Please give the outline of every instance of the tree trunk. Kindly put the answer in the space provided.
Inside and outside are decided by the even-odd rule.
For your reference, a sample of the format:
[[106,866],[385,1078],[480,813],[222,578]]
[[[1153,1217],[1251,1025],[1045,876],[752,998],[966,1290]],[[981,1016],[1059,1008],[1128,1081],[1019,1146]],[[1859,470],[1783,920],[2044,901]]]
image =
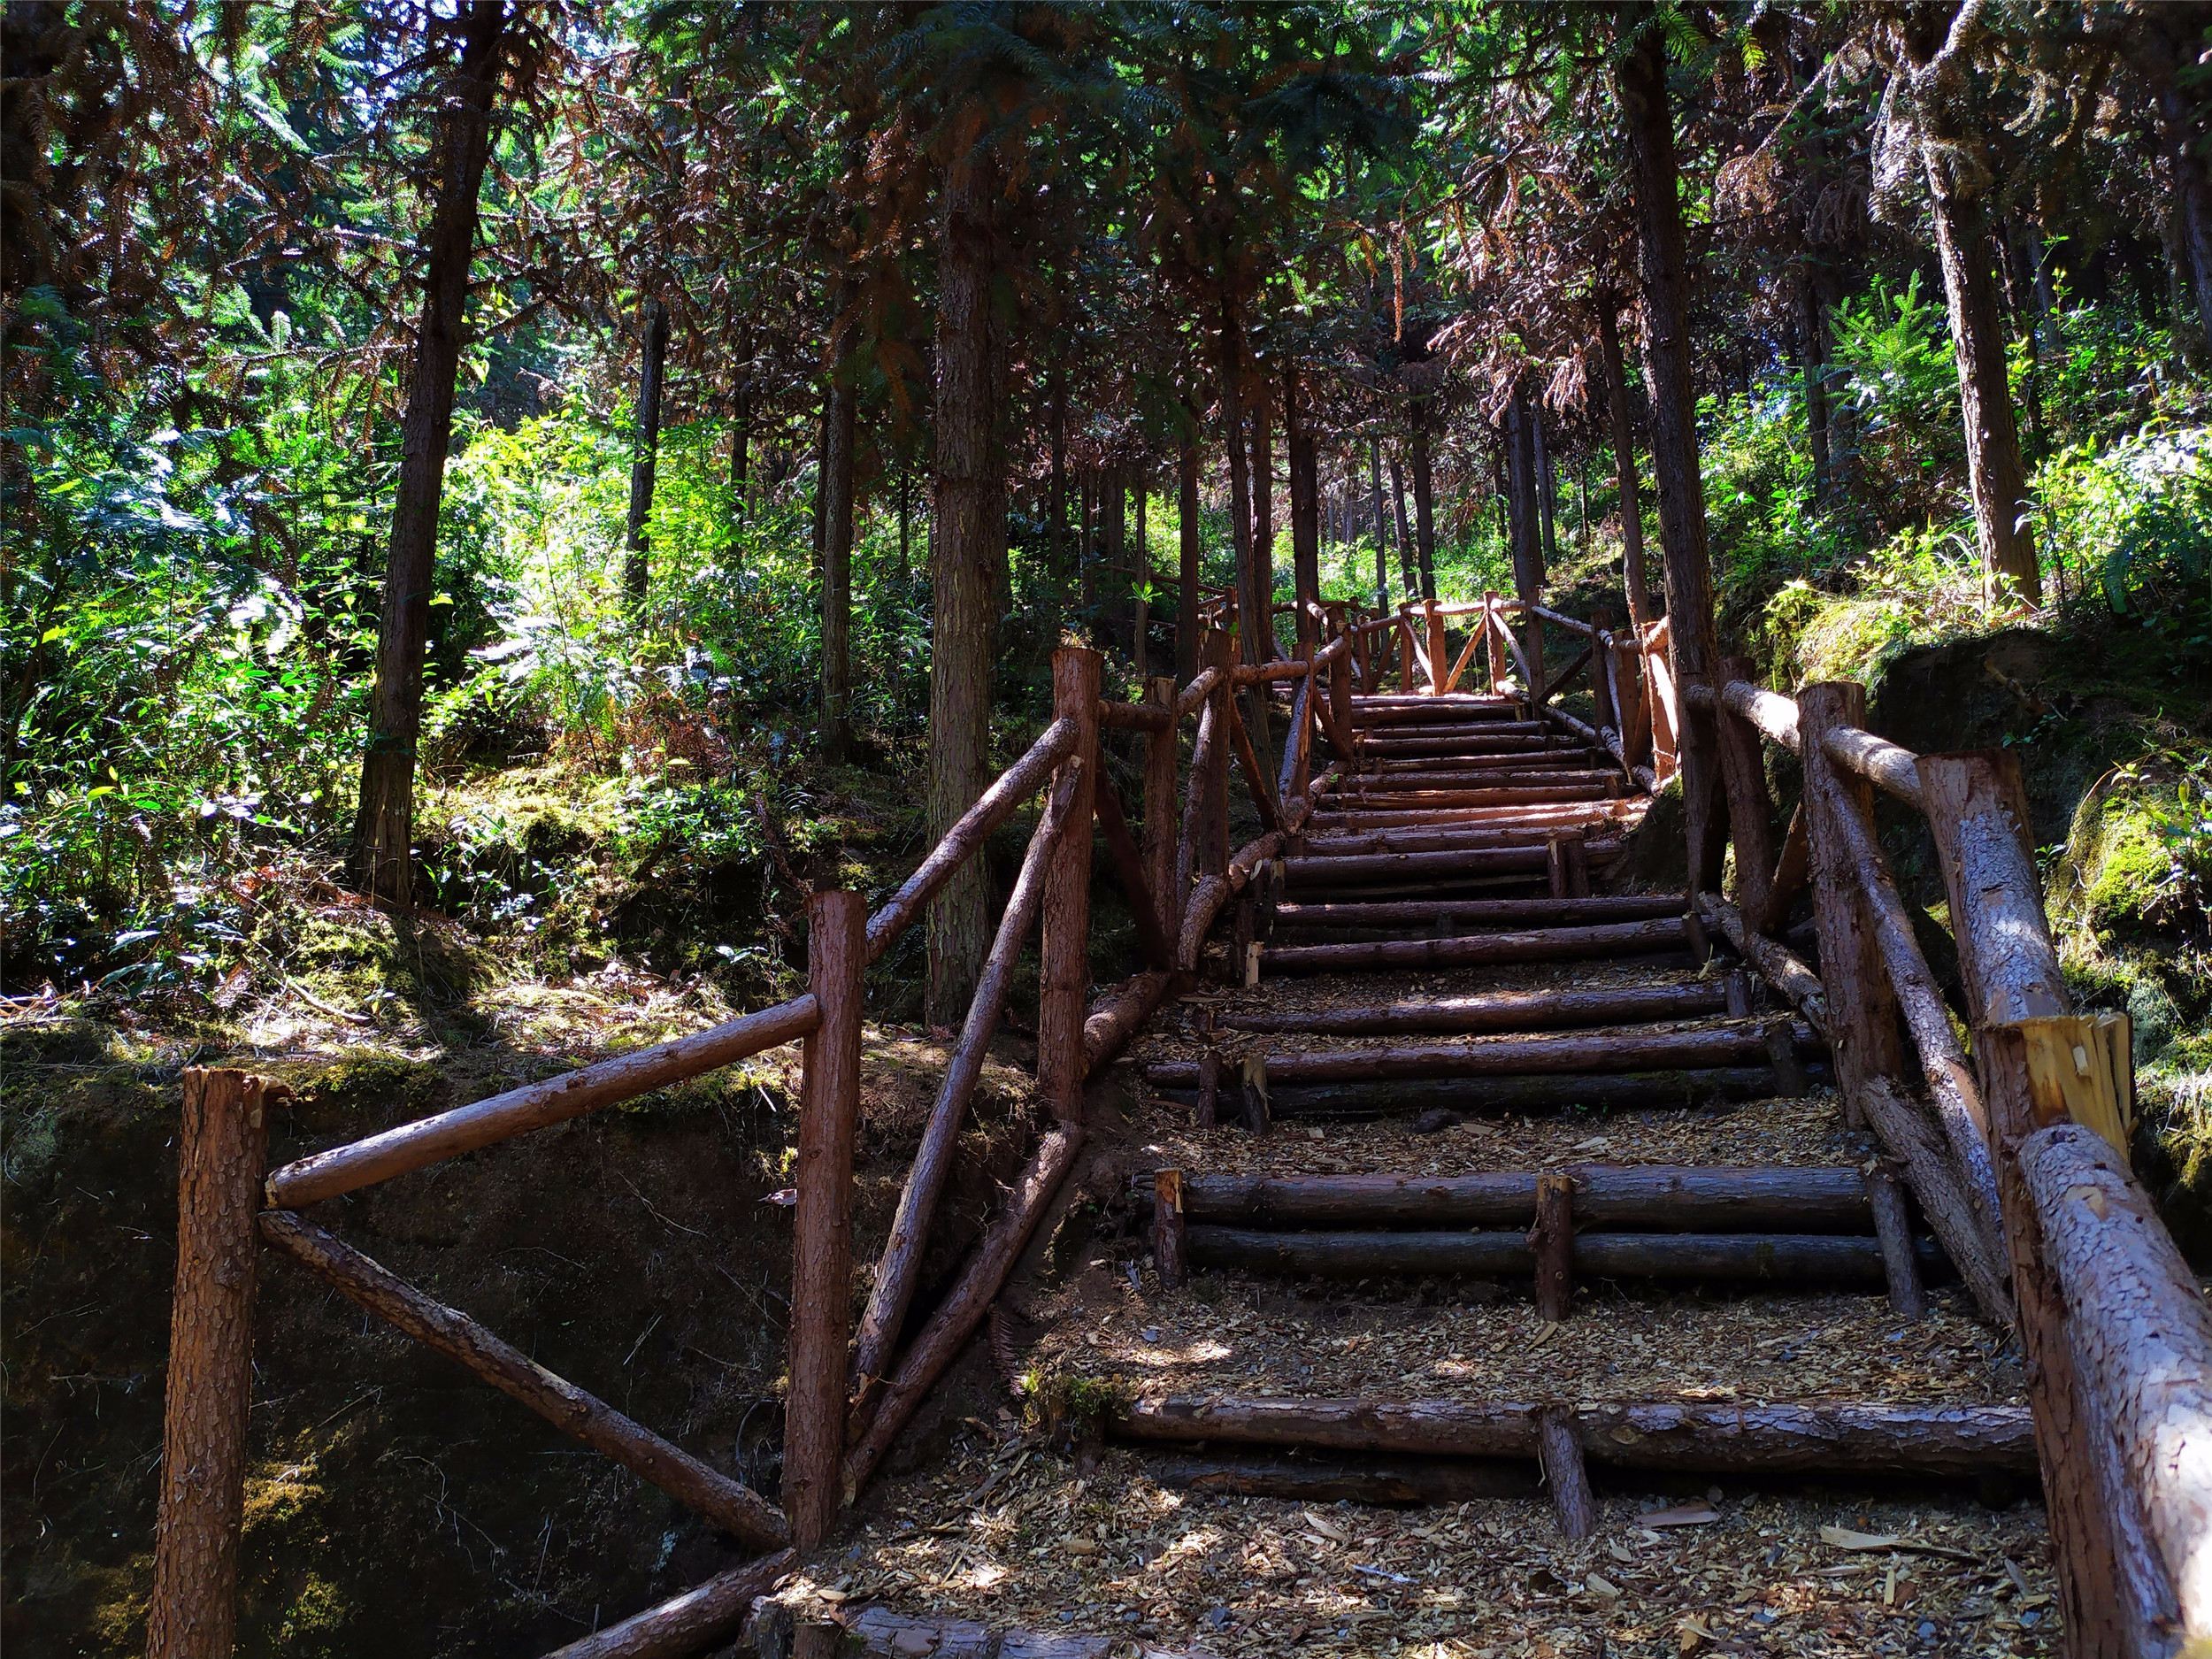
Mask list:
[[146,1651],[149,1659],[229,1659],[237,1613],[236,1578],[252,1379],[252,1343],[257,1254],[255,1216],[259,1205],[267,1135],[267,1080],[236,1070],[186,1069],[179,1133],[178,1246],[165,1395],[158,1508]]
[[[996,433],[1002,393],[1002,344],[993,311],[1001,166],[994,151],[978,147],[957,159],[948,172],[941,251],[935,410],[936,461],[933,601],[929,834],[940,839],[981,795],[987,782],[996,573],[1005,530],[1004,472]],[[989,942],[987,871],[981,859],[971,859],[946,885],[929,913],[926,1017],[933,1024],[956,1025],[971,997]]]
[[749,493],[751,433],[753,419],[752,340],[750,325],[747,324],[741,334],[741,357],[732,393],[732,415],[730,489],[737,518],[741,523]]
[[[850,695],[851,558],[855,535],[854,486],[856,396],[844,372],[846,329],[841,323],[831,346],[830,386],[826,404],[825,446],[818,499],[822,503],[821,587],[822,658],[820,683],[819,742],[822,759],[833,764],[844,763],[850,749]],[[840,293],[840,316],[849,307],[846,296]]]
[[1290,503],[1294,559],[1294,592],[1297,609],[1294,618],[1299,657],[1305,657],[1317,640],[1317,622],[1308,607],[1320,603],[1319,488],[1318,461],[1315,442],[1306,426],[1300,384],[1295,366],[1286,366],[1283,416],[1290,478]]
[[902,589],[910,583],[912,574],[910,551],[911,506],[910,494],[911,476],[910,467],[902,465],[899,474],[898,514],[898,573]]
[[439,511],[478,217],[479,196],[490,144],[500,51],[508,19],[504,0],[470,0],[460,56],[442,117],[439,196],[424,250],[426,278],[393,519],[359,805],[352,833],[351,877],[359,890],[398,906],[412,903],[412,804]]
[[1257,657],[1246,660],[1268,661],[1275,653],[1271,609],[1273,590],[1273,557],[1275,540],[1272,457],[1272,409],[1266,374],[1256,372],[1247,384],[1252,399],[1246,413],[1251,436],[1252,475],[1253,563],[1263,606],[1252,615]]
[[[1247,462],[1263,452],[1263,444],[1255,442],[1248,453],[1242,397],[1244,331],[1231,303],[1225,296],[1221,310],[1222,414],[1230,475],[1232,529],[1236,544],[1240,658],[1252,666],[1263,662],[1272,592],[1267,550],[1258,545],[1253,484]],[[1263,687],[1247,687],[1248,731],[1263,765],[1271,755]],[[1265,420],[1263,403],[1258,419]]]
[[1432,500],[1432,477],[1429,428],[1432,411],[1427,398],[1412,399],[1410,416],[1410,457],[1413,473],[1416,542],[1422,595],[1425,600],[1437,598],[1434,568],[1434,530]]
[[1900,29],[1910,65],[1906,101],[1919,126],[1919,142],[1959,378],[1970,491],[1986,586],[1993,595],[2007,582],[2031,605],[2042,603],[2039,567],[2027,520],[2030,506],[2008,374],[2008,351],[1992,255],[1988,207],[1970,171],[1960,165],[1959,152],[1985,147],[1986,137],[1972,108],[1971,68],[1962,59],[1959,41],[1940,39],[1933,28],[1917,21]]
[[649,586],[649,522],[653,501],[669,322],[666,305],[657,297],[647,303],[644,314],[636,452],[632,469],[626,531],[625,593],[633,611],[643,606]]
[[1128,578],[1119,567],[1126,565],[1126,488],[1120,467],[1110,464],[1099,473],[1099,537],[1098,565],[1103,575],[1101,597],[1105,603],[1105,613],[1097,630],[1102,641],[1111,636],[1117,606],[1111,600],[1121,592]]
[[1801,266],[1797,280],[1798,319],[1794,332],[1807,411],[1808,436],[1813,470],[1812,507],[1817,511],[1832,505],[1837,496],[1828,389],[1828,367],[1824,317],[1812,273]]
[[1382,489],[1379,439],[1371,439],[1371,494],[1375,539],[1374,543],[1376,610],[1379,616],[1389,610],[1387,571],[1386,550],[1388,535]]
[[1718,776],[1711,716],[1698,710],[1688,688],[1710,683],[1717,649],[1695,417],[1696,394],[1690,357],[1688,272],[1679,195],[1679,171],[1665,84],[1666,58],[1661,31],[1647,25],[1617,72],[1618,93],[1628,135],[1639,224],[1651,447],[1666,577],[1671,664],[1683,701],[1678,759],[1683,775],[1692,890],[1716,888],[1722,846],[1715,800]]
[[1047,526],[1048,566],[1058,608],[1064,609],[1069,588],[1065,440],[1066,411],[1064,371],[1056,363],[1048,376],[1049,429],[1049,470]]
[[1556,463],[1545,437],[1541,404],[1532,407],[1531,433],[1542,541],[1542,568],[1548,568],[1557,560],[1556,527]]
[[1187,684],[1198,672],[1200,587],[1202,554],[1199,494],[1200,454],[1195,440],[1185,442],[1179,456],[1178,495],[1179,518],[1178,616],[1175,645],[1175,672],[1178,684]]
[[1418,595],[1419,588],[1414,548],[1409,527],[1403,470],[1399,457],[1394,453],[1390,464],[1394,526],[1401,567],[1402,597],[1409,600]]
[[[1539,473],[1541,453],[1539,417],[1532,408],[1525,380],[1516,383],[1508,415],[1510,552],[1517,598],[1528,606],[1541,602],[1546,565]],[[1543,672],[1541,623],[1532,613],[1524,613],[1521,626],[1523,647],[1532,675],[1540,681]],[[1525,688],[1532,698],[1542,688],[1540,682]]]

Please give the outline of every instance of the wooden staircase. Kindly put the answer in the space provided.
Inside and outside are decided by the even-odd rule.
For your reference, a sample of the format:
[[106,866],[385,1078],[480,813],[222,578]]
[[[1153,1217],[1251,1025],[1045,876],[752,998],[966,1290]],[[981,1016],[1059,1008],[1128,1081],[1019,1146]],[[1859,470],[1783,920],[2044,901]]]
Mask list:
[[[1361,750],[1254,883],[1255,908],[1222,968],[1237,985],[1164,1014],[1138,1051],[1150,1103],[1136,1126],[1158,1163],[1130,1171],[1130,1202],[1153,1273],[1134,1317],[1155,1340],[1117,1342],[1114,1317],[1072,1301],[1047,1316],[1036,1357],[1122,1392],[1102,1430],[1156,1456],[1162,1479],[1213,1491],[1422,1502],[1507,1489],[1532,1463],[1567,1539],[1597,1527],[1592,1467],[1678,1473],[1986,1477],[2034,1467],[2028,1412],[1890,1168],[1836,1113],[1824,1041],[1740,972],[1723,972],[1681,893],[1594,893],[1644,810],[1611,757],[1558,732],[1504,695],[1356,697]],[[1203,1339],[1223,1307],[1301,1307],[1316,1326],[1363,1333],[1363,1363]],[[1771,1356],[1842,1325],[1875,1347],[1863,1368],[1788,1379]],[[1907,1322],[1933,1322],[1915,1349],[1944,1357],[1902,1389],[1880,1359]],[[1701,1356],[1692,1375],[1574,1357],[1652,1348]],[[1534,1370],[1464,1357],[1504,1341],[1557,1356]],[[1395,1386],[1374,1386],[1376,1354]]]

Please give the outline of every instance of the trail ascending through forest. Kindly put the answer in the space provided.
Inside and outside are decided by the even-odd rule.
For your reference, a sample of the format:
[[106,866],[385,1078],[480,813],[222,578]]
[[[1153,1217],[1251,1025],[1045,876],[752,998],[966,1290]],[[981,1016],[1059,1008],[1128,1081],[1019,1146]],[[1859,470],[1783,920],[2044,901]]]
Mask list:
[[2043,1652],[2055,1627],[2020,1370],[2004,1333],[1979,1323],[1861,1132],[1845,1126],[1817,1039],[1706,956],[1678,895],[1590,894],[1641,812],[1594,755],[1522,719],[1503,698],[1359,698],[1364,757],[1287,847],[1238,989],[1185,998],[1140,1045],[1144,1096],[1085,1183],[1105,1218],[1087,1242],[1066,1223],[1046,1263],[1010,1294],[991,1346],[1011,1401],[961,1425],[949,1460],[891,1486],[836,1578],[806,1585],[880,1651],[1140,1652],[1409,1651],[1425,1654]]

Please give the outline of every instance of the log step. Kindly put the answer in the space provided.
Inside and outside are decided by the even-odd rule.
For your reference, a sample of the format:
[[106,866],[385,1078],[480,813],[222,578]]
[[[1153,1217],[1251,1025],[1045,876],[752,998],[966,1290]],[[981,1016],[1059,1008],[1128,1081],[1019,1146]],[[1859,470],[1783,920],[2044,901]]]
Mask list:
[[[1875,1224],[1863,1175],[1855,1167],[1613,1165],[1589,1164],[1557,1171],[1573,1184],[1572,1213],[1577,1228],[1638,1228],[1690,1233],[1869,1233]],[[1179,1180],[1183,1213],[1190,1224],[1245,1224],[1267,1227],[1527,1226],[1535,1217],[1539,1175],[1534,1171],[1487,1171],[1455,1176],[1376,1173],[1291,1175],[1184,1173]],[[1156,1190],[1156,1176],[1148,1171],[1131,1178],[1141,1210]]]
[[1217,1495],[1280,1498],[1310,1502],[1345,1502],[1394,1506],[1453,1503],[1488,1498],[1533,1498],[1541,1490],[1534,1465],[1504,1459],[1489,1460],[1363,1456],[1356,1462],[1293,1455],[1178,1453],[1148,1458],[1146,1471],[1159,1484],[1178,1489]]
[[1434,765],[1414,770],[1391,771],[1355,778],[1331,793],[1331,799],[1356,799],[1406,792],[1463,791],[1469,789],[1511,788],[1563,791],[1597,786],[1617,793],[1623,780],[1617,767],[1536,767],[1526,770]]
[[1486,826],[1517,826],[1540,835],[1555,829],[1591,826],[1604,828],[1633,816],[1636,803],[1616,796],[1584,802],[1468,808],[1430,808],[1415,805],[1330,807],[1310,815],[1303,828],[1310,835],[1384,829]]
[[[1278,905],[1271,914],[1277,928],[1291,926],[1317,930],[1417,927],[1438,923],[1469,926],[1519,923],[1550,925],[1657,919],[1682,914],[1684,901],[1677,895],[1625,895],[1576,898],[1516,898],[1465,900],[1291,902]],[[1356,844],[1342,850],[1381,850]],[[1356,843],[1371,841],[1365,836],[1345,838]],[[1321,843],[1308,842],[1309,849],[1321,851]]]
[[1367,735],[1359,739],[1362,757],[1383,757],[1417,756],[1544,753],[1588,748],[1576,740],[1500,724],[1478,728],[1434,729],[1415,736],[1394,733]]
[[[1218,1017],[1225,1028],[1253,1032],[1293,1032],[1348,1035],[1533,1032],[1638,1022],[1692,1018],[1724,1010],[1729,1005],[1725,986],[1701,979],[1654,985],[1577,991],[1498,991],[1456,997],[1402,1000],[1369,1007],[1339,1007],[1286,1011],[1228,1011]],[[1589,901],[1486,900],[1461,902],[1471,904],[1560,904]],[[1333,910],[1360,908],[1332,905],[1316,908]]]
[[[1371,1080],[1564,1073],[1601,1073],[1739,1064],[1777,1058],[1775,1046],[1786,1033],[1796,1053],[1812,1056],[1824,1049],[1810,1025],[1778,1018],[1769,1025],[1725,1026],[1682,1031],[1612,1030],[1489,1039],[1475,1042],[1264,1055],[1263,1061],[1269,1087]],[[1146,1080],[1159,1087],[1196,1087],[1201,1070],[1197,1060],[1158,1062],[1145,1067]]]
[[[1444,881],[1456,879],[1545,873],[1548,865],[1547,843],[1540,840],[1517,845],[1467,848],[1440,851],[1329,856],[1310,853],[1282,861],[1286,885],[1294,888]],[[1617,839],[1586,841],[1587,857],[1594,864],[1617,856],[1624,844]],[[1618,944],[1636,949],[1625,935],[1619,940],[1594,941],[1599,952]],[[1670,942],[1678,942],[1684,933],[1680,920],[1671,923]]]
[[[1919,1475],[1977,1475],[1993,1471],[2032,1471],[2035,1458],[2029,1409],[2017,1405],[1920,1406],[1829,1401],[1816,1403],[1754,1405],[1673,1402],[1585,1403],[1563,1409],[1576,1440],[1591,1462],[1617,1467],[1720,1472]],[[1112,1412],[1104,1425],[1118,1439],[1144,1443],[1256,1446],[1435,1457],[1534,1458],[1545,1408],[1530,1402],[1243,1396],[1210,1394],[1135,1401]]]
[[[1525,1231],[1378,1231],[1287,1232],[1191,1224],[1186,1233],[1187,1259],[1193,1264],[1294,1276],[1370,1279],[1431,1275],[1489,1278],[1528,1277],[1535,1271],[1537,1252]],[[1880,1246],[1871,1234],[1597,1233],[1575,1236],[1571,1256],[1576,1279],[1644,1279],[1678,1283],[1715,1281],[1818,1285],[1879,1290],[1888,1283]],[[1929,1240],[1918,1245],[1923,1275],[1940,1266],[1943,1260]]]
[[1518,708],[1513,699],[1487,694],[1451,693],[1440,695],[1378,694],[1355,695],[1350,705],[1352,722],[1358,726],[1386,726],[1442,721],[1456,723],[1491,718],[1504,720],[1517,718]]
[[[1801,1091],[1779,1078],[1770,1065],[1618,1073],[1529,1075],[1499,1078],[1438,1078],[1268,1087],[1269,1111],[1273,1118],[1359,1118],[1415,1114],[1438,1109],[1467,1113],[1526,1112],[1574,1109],[1690,1109],[1718,1102],[1793,1096]],[[1195,1106],[1199,1090],[1174,1087],[1157,1091],[1167,1100]],[[1831,1074],[1824,1064],[1804,1067],[1808,1087],[1826,1087]]]
[[1617,798],[1618,776],[1613,775],[1596,782],[1523,787],[1441,787],[1369,790],[1355,787],[1332,791],[1325,799],[1336,809],[1411,810],[1432,808],[1544,805]]
[[1582,748],[1567,750],[1530,750],[1525,755],[1461,755],[1457,757],[1413,755],[1366,761],[1361,767],[1361,777],[1386,779],[1405,772],[1432,772],[1448,761],[1462,772],[1571,772],[1584,767],[1601,772],[1620,770],[1611,757]]
[[[1428,826],[1411,825],[1400,827],[1302,837],[1289,849],[1293,856],[1324,856],[1404,852],[1436,852],[1502,847],[1525,849],[1544,846],[1553,834],[1582,835],[1587,841],[1590,831],[1612,827],[1607,820],[1598,819],[1558,826],[1547,826],[1539,833],[1521,825]],[[1681,914],[1686,907],[1678,899],[1668,913]]]
[[[1260,958],[1263,972],[1339,972],[1375,969],[1420,968],[1584,959],[1680,951],[1690,949],[1691,933],[1679,918],[1631,922],[1533,929],[1456,938],[1406,939],[1372,942],[1265,947]],[[1527,854],[1391,855],[1397,859],[1502,857],[1525,860]],[[1333,864],[1351,864],[1361,860],[1326,861]]]

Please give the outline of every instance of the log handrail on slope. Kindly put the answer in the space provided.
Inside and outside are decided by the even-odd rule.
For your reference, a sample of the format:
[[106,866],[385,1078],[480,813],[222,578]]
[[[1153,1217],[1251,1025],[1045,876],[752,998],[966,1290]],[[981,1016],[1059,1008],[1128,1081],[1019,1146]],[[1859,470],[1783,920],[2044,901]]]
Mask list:
[[[1870,1126],[1924,1183],[1921,1205],[1970,1284],[2009,1267],[2009,1282],[1978,1292],[1985,1312],[2009,1314],[2027,1354],[2032,1417],[2049,1513],[2070,1655],[2182,1656],[2212,1651],[2212,1313],[2126,1156],[2131,1087],[2126,1017],[2074,1014],[2059,968],[2035,869],[2016,757],[2008,752],[1919,757],[1850,721],[1817,728],[1827,782],[1824,810],[1803,817],[1764,869],[1738,870],[1745,897],[1761,894],[1811,833],[1814,883],[1833,882],[1821,931],[1823,956],[1869,964],[1908,1026],[1933,1109],[1913,1099],[1871,1049],[1838,1069]],[[1916,810],[1935,839],[1969,1000],[1971,1062],[1954,1029],[1874,832],[1865,785]],[[1837,1044],[1839,1061],[1878,1034],[1854,1033],[1863,1010],[1836,1006],[1819,977],[1775,940],[1737,903],[1701,892],[1698,912]],[[1798,701],[1732,676],[1716,687],[1691,686],[1686,699],[1704,720],[1676,726],[1684,743],[1709,742],[1722,720],[1801,755],[1804,745]],[[1548,709],[1547,716],[1627,760],[1617,736]],[[1634,639],[1648,665],[1663,645],[1663,622]],[[1615,643],[1598,632],[1596,657]]]

